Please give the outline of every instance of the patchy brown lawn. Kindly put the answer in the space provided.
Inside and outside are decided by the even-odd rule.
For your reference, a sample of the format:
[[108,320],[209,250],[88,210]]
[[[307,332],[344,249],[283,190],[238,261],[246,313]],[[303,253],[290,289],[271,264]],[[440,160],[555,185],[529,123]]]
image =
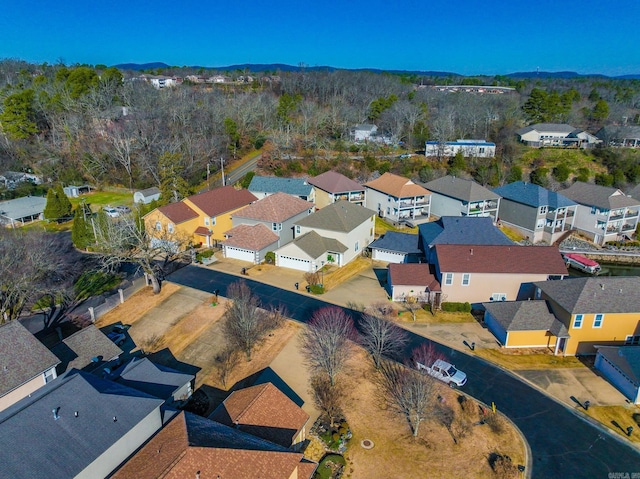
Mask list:
[[[438,311],[434,314],[423,309],[419,309],[416,313],[416,319],[415,323],[431,324],[438,323],[470,323],[475,322],[475,320],[471,313],[459,312],[450,312]],[[413,323],[412,313],[402,307],[402,303],[398,303],[398,322]]]
[[576,357],[570,357],[554,356],[550,350],[533,348],[495,349],[480,348],[475,350],[476,355],[510,370],[516,370],[562,368],[580,368],[587,366]]
[[[347,462],[345,478],[354,479],[367,479],[375,477],[391,477],[395,479],[423,477],[457,477],[496,478],[488,462],[489,454],[496,453],[510,456],[514,464],[525,464],[525,447],[522,438],[512,424],[503,419],[503,431],[499,434],[494,434],[488,425],[472,426],[465,436],[455,444],[447,428],[434,419],[422,423],[418,437],[414,439],[405,420],[380,407],[376,399],[376,387],[370,379],[376,374],[364,352],[360,350],[350,365],[350,371],[340,379],[347,381],[349,394],[345,402],[344,412],[353,434],[346,456]],[[438,391],[444,401],[459,414],[461,409],[458,402],[459,392],[443,385]],[[359,445],[364,438],[373,441],[374,447],[368,451]]]
[[119,305],[112,310],[96,320],[95,325],[100,328],[121,321],[126,317],[126,324],[132,324],[143,316],[152,309],[160,304],[181,288],[176,284],[165,282],[159,294],[153,295],[151,287],[145,287],[127,299],[124,303]]
[[[640,406],[629,404],[624,406],[591,406],[585,413],[592,417],[604,425],[618,434],[622,435],[627,439],[635,443],[640,443]],[[634,429],[630,437],[626,435],[626,430],[631,425]]]

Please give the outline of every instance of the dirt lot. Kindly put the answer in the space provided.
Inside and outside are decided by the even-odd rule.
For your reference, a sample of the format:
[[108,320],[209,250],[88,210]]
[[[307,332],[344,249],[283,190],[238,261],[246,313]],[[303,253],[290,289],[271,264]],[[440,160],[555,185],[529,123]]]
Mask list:
[[[487,460],[493,452],[510,456],[514,464],[524,464],[525,451],[522,439],[511,426],[504,422],[504,431],[499,435],[493,434],[488,425],[472,426],[469,432],[455,444],[449,431],[435,419],[422,423],[418,438],[413,439],[407,424],[404,420],[381,408],[375,399],[375,387],[370,378],[376,374],[364,352],[360,351],[352,361],[348,376],[350,393],[345,405],[345,416],[354,434],[347,453],[348,463],[345,478],[362,479],[376,477],[392,477],[396,479],[422,477],[456,477],[495,478]],[[439,392],[445,402],[459,413],[458,392],[443,385]],[[364,438],[374,441],[374,448],[368,451],[359,445]]]
[[[347,380],[349,385],[344,410],[354,436],[347,453],[348,464],[345,477],[353,479],[377,477],[414,478],[419,470],[422,477],[493,477],[488,461],[489,454],[495,453],[508,454],[516,465],[524,462],[524,448],[520,437],[509,426],[501,436],[495,436],[487,425],[472,426],[468,434],[455,444],[447,429],[434,420],[422,424],[419,438],[413,438],[405,421],[380,408],[375,399],[375,388],[370,378],[375,374],[365,353],[359,349],[342,380]],[[210,399],[210,409],[227,394],[219,379],[215,358],[223,348],[221,321],[225,310],[223,297],[214,307],[212,295],[166,283],[159,295],[152,295],[150,291],[142,290],[99,320],[96,324],[101,327],[120,321],[132,325],[129,332],[134,341],[154,360],[177,369],[188,367],[197,372],[196,386]],[[280,354],[298,334],[303,326],[292,321],[288,321],[257,347],[249,363],[243,356],[226,384],[242,387],[244,380],[272,364],[277,372],[305,396],[307,371],[299,357],[298,347],[284,356]],[[440,394],[449,405],[459,409],[457,398],[459,393],[443,386]],[[365,438],[374,441],[374,449],[364,450],[359,444]]]

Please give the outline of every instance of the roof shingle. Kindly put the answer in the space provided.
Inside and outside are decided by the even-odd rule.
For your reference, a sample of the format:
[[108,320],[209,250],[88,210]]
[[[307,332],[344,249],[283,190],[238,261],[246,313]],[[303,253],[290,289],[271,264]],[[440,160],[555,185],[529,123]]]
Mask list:
[[367,208],[342,200],[331,204],[296,222],[296,225],[317,229],[344,232],[350,232],[366,221],[370,221],[375,217],[376,212]]
[[446,196],[468,202],[496,199],[500,199],[500,196],[472,180],[464,179],[449,175],[440,178],[424,184],[428,190]]
[[312,210],[315,206],[311,203],[285,193],[280,192],[266,197],[234,213],[234,217],[250,219],[260,221],[281,223],[307,210]]
[[390,283],[395,286],[401,285],[406,286],[425,286],[431,291],[441,291],[440,284],[435,276],[431,273],[429,264],[423,263],[401,263],[397,264],[393,263],[388,266]]
[[243,189],[237,189],[229,185],[195,195],[190,196],[186,199],[192,203],[210,217],[216,217],[221,214],[229,212],[248,205],[258,200],[251,192]]
[[337,172],[331,170],[309,179],[308,182],[312,185],[322,190],[333,194],[344,193],[355,191],[364,191],[364,186]]
[[196,218],[199,216],[195,211],[183,202],[172,203],[159,207],[158,210],[165,216],[175,224],[179,224],[188,220]]
[[430,195],[429,191],[421,186],[416,184],[412,181],[410,179],[387,172],[380,177],[365,184],[364,186],[395,197],[398,198],[403,198]]
[[226,238],[222,243],[223,245],[256,251],[261,250],[272,244],[277,243],[279,239],[278,235],[261,223],[253,225],[246,225],[242,224],[235,227],[225,233]]

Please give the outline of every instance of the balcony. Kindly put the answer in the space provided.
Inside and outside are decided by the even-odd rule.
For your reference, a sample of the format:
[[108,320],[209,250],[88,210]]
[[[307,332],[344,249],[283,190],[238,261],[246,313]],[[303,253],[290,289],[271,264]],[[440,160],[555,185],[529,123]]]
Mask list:
[[635,230],[636,226],[637,225],[631,224],[623,224],[621,230],[622,231],[631,231]]
[[626,218],[630,218],[637,217],[639,212],[638,210],[627,210],[626,214],[625,215]]
[[576,211],[572,210],[567,210],[560,212],[556,210],[553,211],[551,211],[546,214],[546,219],[550,220],[554,220],[555,219],[560,220],[566,218],[570,218],[574,216]]
[[401,200],[399,203],[399,207],[402,208],[408,208],[412,207],[429,205],[429,200],[425,198],[419,198],[415,200]]

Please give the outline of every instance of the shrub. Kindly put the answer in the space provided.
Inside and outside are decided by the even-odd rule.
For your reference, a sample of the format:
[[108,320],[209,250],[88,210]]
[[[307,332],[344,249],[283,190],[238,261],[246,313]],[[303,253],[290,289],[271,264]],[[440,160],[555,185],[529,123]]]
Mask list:
[[563,163],[556,166],[553,170],[553,175],[556,180],[560,182],[563,182],[567,180],[571,172],[571,170],[567,165]]
[[489,463],[496,477],[503,479],[507,479],[516,478],[519,476],[519,472],[517,466],[513,464],[511,459],[509,456],[496,453],[492,453],[489,457]]
[[210,249],[209,249],[196,253],[196,261],[201,263],[203,259],[209,258],[213,256],[214,255],[214,251]]
[[442,310],[446,312],[471,312],[471,305],[467,302],[463,303],[453,302],[443,302],[441,306]]
[[309,286],[309,291],[314,294],[324,294],[325,291],[324,286],[318,284],[314,284]]

